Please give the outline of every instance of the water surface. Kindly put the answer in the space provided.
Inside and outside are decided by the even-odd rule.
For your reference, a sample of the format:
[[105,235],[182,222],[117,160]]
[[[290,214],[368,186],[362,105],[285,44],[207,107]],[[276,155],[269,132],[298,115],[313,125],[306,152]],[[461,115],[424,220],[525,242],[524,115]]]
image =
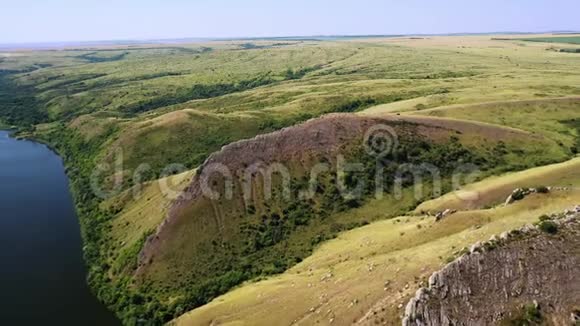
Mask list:
[[79,226],[61,159],[45,146],[37,143],[10,138],[8,132],[0,130],[0,325],[119,325],[114,317],[91,293],[86,282],[86,270],[82,257],[82,246]]

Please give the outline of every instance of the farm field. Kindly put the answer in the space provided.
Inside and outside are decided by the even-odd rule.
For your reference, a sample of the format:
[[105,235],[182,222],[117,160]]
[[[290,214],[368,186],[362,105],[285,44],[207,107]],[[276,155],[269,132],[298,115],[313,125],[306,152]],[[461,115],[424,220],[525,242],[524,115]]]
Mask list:
[[[463,247],[538,220],[538,216],[560,212],[580,203],[580,169],[580,54],[554,51],[554,42],[576,44],[576,36],[475,35],[471,36],[375,37],[271,40],[224,40],[191,44],[150,44],[68,48],[41,51],[23,50],[0,50],[0,126],[12,126],[20,137],[29,137],[49,144],[64,158],[84,238],[89,283],[94,292],[125,324],[174,322],[179,325],[366,324],[400,324],[403,306],[430,274],[445,265]],[[400,199],[392,192],[397,180],[389,178],[384,199],[372,198],[370,186],[359,200],[341,198],[333,176],[327,176],[310,201],[283,200],[280,193],[269,199],[260,190],[262,179],[250,180],[251,196],[242,195],[243,169],[259,163],[285,163],[293,194],[308,183],[308,172],[320,163],[329,163],[338,175],[338,155],[363,162],[361,178],[372,185],[371,169],[376,160],[365,152],[365,133],[377,124],[395,131],[398,148],[389,158],[395,165],[430,163],[441,170],[442,193],[428,183],[419,197],[405,176]],[[211,162],[230,169],[236,179],[232,199],[215,202],[197,196]],[[505,207],[503,203],[515,188],[555,186],[548,194],[536,193]],[[454,185],[454,171],[468,163],[481,173],[460,186]],[[432,215],[447,209],[460,211],[436,223]],[[212,187],[225,186],[225,181],[212,179]],[[358,175],[345,175],[350,181]]]
[[580,36],[574,35],[572,36],[561,36],[547,37],[529,38],[525,38],[519,40],[530,42],[556,43],[580,44]]

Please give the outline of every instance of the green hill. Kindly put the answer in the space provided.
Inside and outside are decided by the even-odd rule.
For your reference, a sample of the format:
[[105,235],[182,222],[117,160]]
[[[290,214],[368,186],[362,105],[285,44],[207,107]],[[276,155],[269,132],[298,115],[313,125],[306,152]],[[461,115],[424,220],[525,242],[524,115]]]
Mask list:
[[[540,213],[564,208],[578,199],[573,191],[533,197],[511,207],[491,209],[516,187],[548,185],[576,185],[575,162],[546,166],[573,158],[580,148],[579,126],[580,62],[573,54],[550,51],[547,44],[493,39],[488,36],[445,36],[424,38],[263,41],[221,41],[202,44],[88,48],[0,53],[0,124],[17,126],[20,136],[42,140],[56,149],[65,161],[83,233],[91,289],[127,324],[160,324],[197,308],[177,321],[186,324],[215,321],[247,323],[255,318],[265,321],[347,321],[362,320],[379,300],[389,300],[388,321],[396,320],[399,301],[398,289],[436,267],[461,246],[532,220]],[[377,158],[369,154],[364,134],[377,124],[397,134],[396,150],[381,158],[386,171],[382,199],[375,199]],[[232,171],[232,198],[213,201],[200,195],[204,174],[217,165]],[[481,174],[458,173],[470,183],[490,176],[500,176],[474,185],[482,196],[468,205],[449,196],[431,200],[458,187],[454,178],[458,166],[476,167]],[[256,164],[282,164],[289,178],[290,200],[280,188],[287,179],[274,175],[271,198],[263,191],[264,179],[256,173],[248,184],[242,171]],[[448,209],[453,205],[466,210],[435,226],[425,221],[427,217],[388,219],[396,216]],[[297,200],[296,195],[309,186],[309,172],[320,164],[329,164],[310,200]],[[429,172],[417,167],[423,162],[440,169],[441,194],[433,182],[425,182],[422,194],[415,193],[413,176],[429,180]],[[409,273],[404,276],[395,269],[366,279],[369,265],[385,264],[385,259]],[[328,272],[347,280],[332,294],[317,284]],[[321,310],[313,296],[331,295],[332,313],[323,319],[308,312]],[[336,173],[339,157],[362,163],[362,169],[356,173]],[[337,178],[352,187],[364,181],[360,197],[341,196]],[[366,248],[365,234],[386,234],[379,247]],[[219,190],[227,182],[214,176],[205,182]],[[241,284],[261,280],[217,299],[211,300]],[[266,303],[255,303],[258,290],[271,300]],[[516,174],[504,174],[539,166],[545,167]],[[413,168],[395,178],[400,166]],[[276,302],[284,302],[286,310],[275,311]],[[397,286],[383,290],[386,278]],[[422,264],[406,261],[420,256]],[[353,295],[340,296],[338,289]],[[354,262],[356,256],[364,266]]]

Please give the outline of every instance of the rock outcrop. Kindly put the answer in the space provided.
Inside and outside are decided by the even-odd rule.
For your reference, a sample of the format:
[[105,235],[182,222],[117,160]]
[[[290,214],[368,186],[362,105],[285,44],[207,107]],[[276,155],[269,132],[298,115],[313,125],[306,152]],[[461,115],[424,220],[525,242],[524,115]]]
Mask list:
[[550,192],[550,188],[548,187],[540,187],[536,188],[518,188],[514,189],[512,193],[506,198],[505,203],[506,206],[523,199],[527,196],[534,193],[546,193]]
[[[348,148],[362,143],[364,135],[370,128],[386,124],[394,129],[399,137],[410,135],[440,134],[449,136],[449,131],[442,128],[400,121],[393,121],[371,117],[360,117],[350,114],[330,114],[321,118],[313,119],[301,124],[250,139],[238,141],[225,146],[219,151],[210,155],[183,193],[172,203],[167,215],[154,234],[148,238],[140,254],[138,274],[149,265],[158,254],[172,255],[168,249],[160,249],[173,241],[174,233],[183,233],[183,223],[196,230],[206,229],[201,233],[214,235],[220,233],[226,227],[236,228],[240,220],[239,212],[248,208],[241,189],[247,173],[253,167],[260,168],[269,167],[274,168],[282,164],[294,178],[298,171],[307,171],[325,158],[329,163]],[[216,192],[220,198],[228,197],[224,179],[231,177],[231,195],[229,200],[214,201],[204,194],[204,185]],[[189,237],[187,246],[194,247],[199,240]],[[258,195],[254,190],[251,195]],[[256,198],[255,202],[262,202]]]
[[419,289],[406,307],[403,325],[492,325],[519,318],[522,312],[522,307],[529,305],[536,308],[546,323],[556,325],[576,325],[572,322],[580,307],[580,214],[575,208],[536,225],[527,225],[520,229],[505,233],[486,242],[473,245],[470,251],[431,276],[428,287]]
[[435,215],[435,221],[438,222],[444,218],[448,216],[456,213],[458,211],[454,209],[446,209],[446,210],[439,212]]

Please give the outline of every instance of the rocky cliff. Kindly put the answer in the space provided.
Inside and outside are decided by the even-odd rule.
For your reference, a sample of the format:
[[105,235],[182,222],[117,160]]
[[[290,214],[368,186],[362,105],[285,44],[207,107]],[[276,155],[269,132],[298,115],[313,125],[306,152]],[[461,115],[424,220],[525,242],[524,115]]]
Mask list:
[[487,242],[474,245],[468,252],[429,278],[429,286],[418,290],[415,296],[407,305],[403,325],[492,325],[503,324],[532,325],[536,324],[559,325],[578,325],[578,311],[580,302],[580,209],[574,209],[558,215],[542,218],[543,222],[516,230],[504,233],[499,237],[493,237]]

